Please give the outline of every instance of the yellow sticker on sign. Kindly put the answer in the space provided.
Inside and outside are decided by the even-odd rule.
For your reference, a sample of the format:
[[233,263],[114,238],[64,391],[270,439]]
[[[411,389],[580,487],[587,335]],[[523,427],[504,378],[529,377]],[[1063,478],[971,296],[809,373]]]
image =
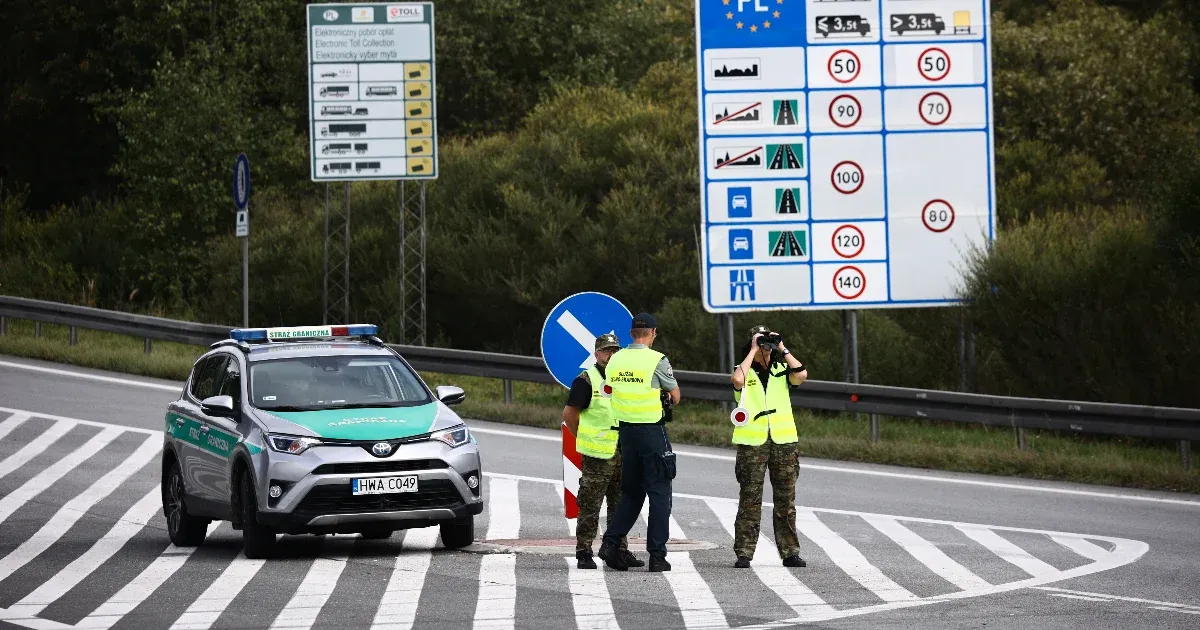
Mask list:
[[431,67],[429,63],[407,63],[405,66],[405,79],[411,81],[422,80],[426,80],[430,79]]
[[409,121],[406,125],[407,135],[410,137],[430,137],[432,134],[432,123],[427,120],[423,121]]
[[410,81],[405,84],[405,99],[426,99],[430,98],[431,92],[431,84],[428,82],[418,82]]
[[430,101],[409,101],[405,103],[405,116],[408,118],[431,118],[431,113],[432,105]]
[[433,168],[433,158],[423,157],[421,158],[410,158],[407,160],[408,174],[413,175],[427,175],[432,174]]
[[407,156],[424,156],[432,154],[432,141],[429,139],[409,139],[407,142]]

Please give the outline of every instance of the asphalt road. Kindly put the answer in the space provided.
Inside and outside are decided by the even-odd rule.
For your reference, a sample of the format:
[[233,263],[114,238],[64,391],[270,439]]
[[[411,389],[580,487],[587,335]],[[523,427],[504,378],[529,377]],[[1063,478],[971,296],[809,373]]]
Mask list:
[[[285,557],[262,562],[240,557],[240,533],[216,523],[204,545],[194,550],[170,546],[158,496],[158,455],[165,404],[178,396],[179,384],[0,356],[0,627],[60,628],[457,627],[783,627],[804,619],[805,627],[1040,628],[1200,628],[1200,497],[804,459],[797,497],[806,569],[783,569],[773,551],[770,509],[766,508],[754,570],[733,569],[730,531],[737,493],[731,451],[677,445],[679,465],[671,535],[710,544],[707,550],[671,553],[671,573],[579,571],[565,555],[549,553],[484,554],[440,549],[435,528],[396,533],[389,542],[344,536],[284,538]],[[560,502],[561,449],[556,432],[469,420],[484,454],[487,509],[477,519],[477,539],[551,539],[571,536]]]

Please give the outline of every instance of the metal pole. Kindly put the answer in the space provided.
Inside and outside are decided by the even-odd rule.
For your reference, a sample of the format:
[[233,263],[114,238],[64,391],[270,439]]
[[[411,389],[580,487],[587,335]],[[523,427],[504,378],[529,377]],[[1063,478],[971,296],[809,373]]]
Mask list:
[[34,334],[35,338],[40,338],[42,335],[42,322],[38,321],[34,321]]
[[1028,448],[1026,432],[1025,428],[1017,427],[1017,436],[1018,448],[1020,451],[1024,451]]
[[329,227],[330,219],[329,212],[330,188],[327,182],[325,188],[324,217],[324,249],[323,272],[323,295],[322,324],[327,326],[328,322],[329,290],[328,284],[329,278]]
[[144,354],[152,354],[152,339],[148,337],[144,339]]
[[966,352],[967,358],[967,391],[973,391],[977,387],[976,378],[975,349],[975,337],[973,329],[969,329],[967,336],[967,348]]
[[344,281],[345,285],[344,302],[344,310],[343,321],[350,324],[350,294],[351,290],[350,275],[350,182],[345,182],[345,264]]
[[1182,461],[1183,466],[1185,470],[1190,471],[1192,467],[1191,444],[1189,440],[1181,440],[1179,444]]
[[870,434],[869,438],[870,442],[875,443],[880,442],[880,433],[881,431],[879,415],[873,413],[869,415],[870,427]]
[[69,326],[69,346],[75,346],[78,342],[78,338],[77,327],[73,326]]
[[959,391],[966,391],[967,387],[966,341],[965,318],[963,308],[958,308],[958,345],[959,385]]
[[426,183],[423,179],[420,184],[420,270],[421,274],[420,281],[420,345],[426,345],[427,315],[426,259],[426,247],[427,235],[425,215],[426,207]]
[[852,376],[852,383],[859,383],[858,343],[857,326],[857,311],[852,309],[849,313],[851,354]]
[[840,313],[841,319],[842,363],[842,368],[843,382],[850,382],[850,374],[849,339],[848,312],[842,309]]
[[716,319],[717,325],[718,361],[719,371],[728,373],[732,372],[733,366],[727,366],[727,357],[725,332],[724,315],[717,315]]
[[242,238],[242,249],[243,267],[242,271],[243,287],[243,327],[249,328],[249,310],[248,305],[249,299],[248,276],[248,244],[249,238],[248,234]]
[[5,316],[0,316],[0,336],[7,335],[8,325],[8,318]]
[[734,330],[734,320],[732,314],[726,314],[726,334],[728,342],[727,347],[727,354],[729,362],[730,373],[733,369],[738,363],[736,355],[736,348]]
[[408,292],[404,278],[404,212],[409,211],[404,201],[404,180],[396,180],[396,196],[400,206],[400,218],[397,222],[398,231],[397,250],[400,265],[397,269],[397,281],[396,288],[400,294],[400,335],[395,336],[399,343],[408,343],[408,336],[406,311],[408,307]]
[[503,391],[504,401],[506,404],[514,402],[513,389],[513,385],[512,380],[508,379],[503,379]]

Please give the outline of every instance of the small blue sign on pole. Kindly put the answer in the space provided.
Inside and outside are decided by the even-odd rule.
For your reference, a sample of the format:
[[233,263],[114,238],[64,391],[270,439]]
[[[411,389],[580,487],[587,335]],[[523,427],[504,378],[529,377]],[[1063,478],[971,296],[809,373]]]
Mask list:
[[246,209],[250,195],[250,168],[247,156],[243,153],[238,155],[235,163],[233,183],[233,196],[236,208],[240,211]]
[[594,350],[596,336],[614,332],[624,347],[633,341],[629,333],[632,321],[632,313],[621,302],[606,294],[595,292],[584,292],[575,294],[561,301],[549,314],[544,324],[541,339],[542,356],[546,366],[557,382],[568,388],[579,373],[595,363]]

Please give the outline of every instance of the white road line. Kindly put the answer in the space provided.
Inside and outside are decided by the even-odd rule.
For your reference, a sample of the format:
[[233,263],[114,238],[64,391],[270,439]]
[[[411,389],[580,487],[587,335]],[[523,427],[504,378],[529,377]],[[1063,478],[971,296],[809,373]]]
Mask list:
[[78,372],[4,361],[0,361],[0,367],[17,369],[50,374],[124,385],[155,389],[180,393],[182,389],[182,383],[177,386],[170,386],[156,383]]
[[27,595],[9,610],[33,617],[64,595],[116,554],[133,536],[140,532],[153,516],[161,511],[161,490],[156,487],[150,491],[124,514],[104,536],[85,552],[32,592]]
[[1044,586],[1035,586],[1037,590],[1052,592],[1064,593],[1101,598],[1108,600],[1116,600],[1169,607],[1176,609],[1185,609],[1191,611],[1200,612],[1200,605],[1184,604],[1155,600],[1090,592]]
[[402,544],[403,551],[397,556],[391,577],[378,606],[371,628],[373,630],[408,630],[413,627],[426,576],[431,563],[431,550],[435,548],[439,534],[438,526],[406,530]]
[[89,509],[108,496],[131,476],[152,460],[159,452],[161,442],[153,437],[147,437],[139,447],[122,462],[97,480],[88,488],[62,506],[36,533],[7,555],[0,559],[0,581],[5,579],[42,553],[67,533]]
[[1059,570],[1045,562],[1034,557],[1023,549],[1002,537],[990,528],[977,526],[959,525],[957,529],[973,540],[1008,562],[1020,568],[1035,577],[1044,577],[1059,574]]
[[322,544],[323,551],[332,549],[336,550],[327,557],[317,557],[290,600],[283,608],[272,623],[271,628],[307,629],[312,627],[321,611],[336,587],[338,580],[346,565],[352,541],[348,538],[338,539],[328,536]]
[[0,499],[0,522],[4,522],[14,512],[31,499],[50,487],[57,481],[104,448],[125,430],[118,427],[109,427],[96,434],[84,444],[40,472],[16,490]]
[[993,585],[949,557],[931,542],[916,534],[893,519],[876,516],[863,516],[865,520],[876,529],[905,549],[912,556],[931,570],[964,591],[987,588]]
[[802,508],[797,510],[797,529],[822,548],[832,561],[850,577],[886,602],[912,601],[919,598],[889,578],[867,560],[863,554],[820,521],[812,510]]
[[[516,555],[504,554],[491,554],[482,556],[479,578],[480,584],[474,622],[475,628],[512,628],[515,620],[516,580]],[[486,540],[518,539],[520,527],[519,481],[510,479],[492,479],[489,483],[489,523]]]
[[1192,610],[1182,609],[1160,606],[1149,606],[1149,608],[1157,610],[1164,611],[1182,613],[1196,615],[1200,615],[1200,611],[1196,611]]
[[[666,578],[675,598],[686,628],[730,628],[722,608],[704,579],[695,568],[688,552],[667,552],[667,560],[672,564],[672,569],[661,574]],[[670,519],[671,537],[686,540],[686,535],[673,516]]]
[[[1108,492],[1089,491],[1054,487],[947,477],[909,473],[903,473],[803,463],[799,465],[803,469],[846,474],[853,474],[928,482],[944,483],[1021,491],[1038,492],[1096,498],[1135,501],[1186,506],[1200,508],[1200,500],[1188,499],[1180,499]],[[554,434],[541,434],[530,432],[471,427],[472,433],[498,435],[519,438],[561,443],[561,437]],[[680,456],[731,462],[736,461],[734,456],[674,449],[675,453]]]
[[1112,601],[1107,599],[1084,596],[1070,594],[1052,593],[1051,596],[1070,599],[1098,602],[1105,602]]
[[66,421],[70,423],[101,428],[117,427],[126,431],[162,437],[162,431],[127,426],[95,421],[67,417],[50,414],[4,407],[0,407],[0,412],[17,413],[27,413],[34,417],[44,419],[55,421]]
[[[147,599],[181,568],[196,548],[192,547],[177,547],[172,544],[167,547],[148,567],[74,627],[78,630],[107,630]],[[219,526],[220,522],[212,522],[207,530],[210,536]]]
[[[669,537],[673,539],[677,539],[682,540],[687,538],[680,525],[673,514],[671,514],[668,521]],[[649,524],[649,505],[650,501],[648,495],[643,503],[640,515],[641,519],[646,523],[648,530]]]
[[[777,546],[760,531],[752,569],[759,578],[761,582],[777,594],[783,602],[793,609],[798,617],[804,618],[814,615],[834,612],[835,609],[799,580],[792,572],[782,565]],[[734,525],[738,508],[736,504],[720,501],[706,501],[707,506],[716,516],[723,527],[730,536],[734,536]]]
[[0,423],[0,440],[2,440],[16,428],[28,420],[32,415],[28,413],[23,412],[13,414]]
[[1051,536],[1052,540],[1082,556],[1096,562],[1107,560],[1112,555],[1109,551],[1085,539],[1076,537]]
[[241,551],[230,563],[222,573],[188,608],[171,627],[172,630],[208,630],[234,599],[265,564],[265,559],[248,559]]
[[618,630],[620,626],[616,619],[605,577],[605,571],[601,567],[595,570],[585,569],[577,569],[575,558],[564,558],[568,567],[569,589],[571,593],[576,625],[579,630]]
[[20,468],[47,449],[51,445],[55,443],[73,428],[76,424],[66,421],[58,421],[4,460],[0,462],[0,478]]

